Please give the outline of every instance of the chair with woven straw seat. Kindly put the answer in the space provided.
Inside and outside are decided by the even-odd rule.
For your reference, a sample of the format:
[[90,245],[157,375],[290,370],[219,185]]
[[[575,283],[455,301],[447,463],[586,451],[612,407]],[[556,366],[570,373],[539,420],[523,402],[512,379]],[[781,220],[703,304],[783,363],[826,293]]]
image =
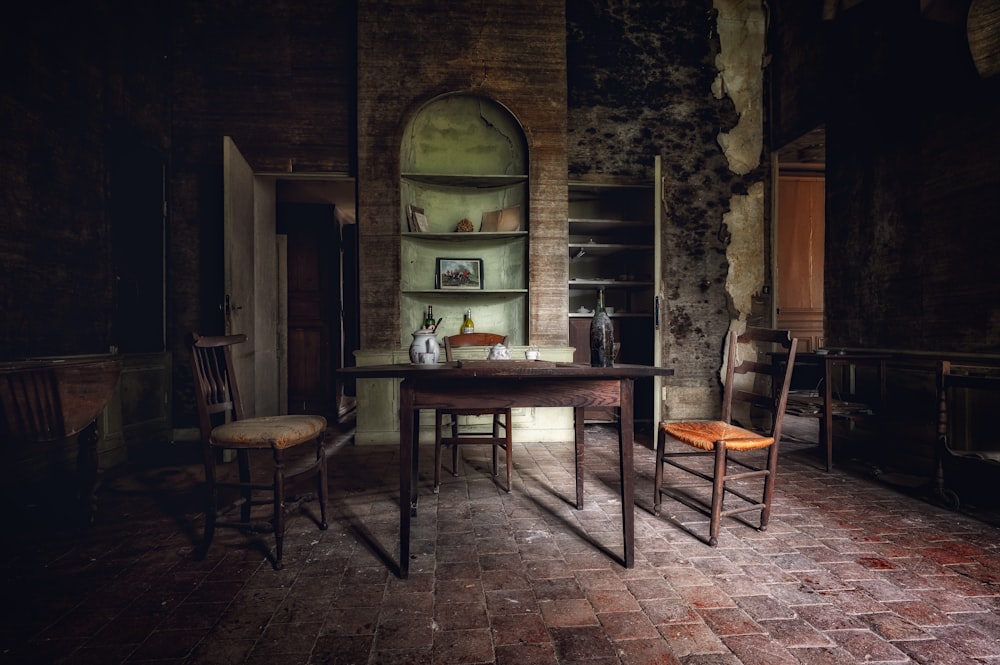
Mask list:
[[[235,528],[247,531],[273,531],[275,539],[275,553],[272,564],[275,569],[281,569],[285,528],[285,513],[306,497],[298,497],[290,504],[288,491],[291,485],[304,478],[313,478],[320,503],[319,529],[327,529],[327,486],[324,438],[327,423],[325,417],[314,415],[288,415],[245,418],[233,368],[231,346],[247,341],[246,335],[204,336],[193,334],[192,363],[206,482],[207,498],[205,529],[200,555],[206,556],[217,526]],[[273,463],[270,484],[255,480],[251,472],[251,454],[270,450]],[[287,454],[292,448],[311,442],[316,443],[315,458],[293,472],[287,470]],[[220,481],[216,456],[225,450],[235,451],[238,470],[238,481]],[[239,496],[232,505],[219,508],[219,489],[236,489]],[[252,507],[269,504],[272,508],[269,522],[254,522]],[[224,520],[226,513],[238,506],[241,516],[235,521]],[[255,499],[255,492],[263,492],[268,498]]]
[[[458,446],[463,445],[492,445],[492,475],[497,476],[497,448],[504,449],[506,456],[506,492],[511,492],[512,455],[511,408],[493,409],[462,408],[438,410],[435,415],[434,484],[433,492],[438,493],[440,485],[441,448],[449,445],[452,449],[452,476],[458,476]],[[491,347],[497,344],[507,345],[507,336],[493,333],[477,332],[452,335],[444,338],[446,361],[451,362],[455,361],[454,349],[464,347]],[[491,416],[492,434],[478,432],[460,424],[458,416]],[[451,436],[443,436],[443,419],[447,415],[450,419]]]
[[[779,440],[798,342],[785,330],[750,328],[741,334],[730,333],[720,420],[663,422],[658,426],[653,513],[660,514],[662,497],[667,496],[709,517],[708,538],[701,537],[691,528],[676,520],[684,528],[712,546],[717,545],[722,518],[753,511],[760,512],[759,530],[766,530],[777,468]],[[695,476],[694,484],[666,484],[665,479],[665,464]],[[751,459],[751,451],[766,450],[766,462]],[[763,487],[746,487],[754,479],[763,479]],[[727,495],[740,502],[735,506],[725,507]],[[745,354],[741,360],[737,361],[737,353]],[[710,486],[710,500],[704,497]]]

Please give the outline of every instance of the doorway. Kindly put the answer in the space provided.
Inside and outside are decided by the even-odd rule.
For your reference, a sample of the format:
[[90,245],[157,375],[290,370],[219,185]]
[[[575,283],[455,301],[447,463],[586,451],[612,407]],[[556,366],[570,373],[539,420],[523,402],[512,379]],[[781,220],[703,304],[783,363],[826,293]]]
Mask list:
[[356,264],[357,250],[352,183],[337,182],[278,180],[276,191],[276,233],[284,239],[286,347],[285,384],[287,388],[287,413],[319,413],[333,422],[341,420],[355,409],[354,387],[336,379],[335,372],[341,367],[353,365],[359,337],[357,329],[359,301],[357,289]]
[[287,401],[289,414],[308,413],[332,416],[337,414],[339,399],[333,378],[335,370],[342,365],[340,358],[341,338],[339,322],[340,302],[340,251],[333,206],[322,204],[278,203],[276,212],[277,232],[286,238],[287,370]]
[[800,340],[799,350],[805,352],[813,351],[824,346],[825,197],[825,130],[818,128],[778,152],[775,237],[775,287],[776,327],[788,330]]

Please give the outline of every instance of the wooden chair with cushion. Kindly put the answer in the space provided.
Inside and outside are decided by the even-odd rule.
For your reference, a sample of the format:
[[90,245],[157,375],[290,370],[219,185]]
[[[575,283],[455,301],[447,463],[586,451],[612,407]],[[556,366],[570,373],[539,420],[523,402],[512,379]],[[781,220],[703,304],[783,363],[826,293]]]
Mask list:
[[[658,426],[653,513],[660,514],[662,496],[667,496],[709,517],[709,535],[703,539],[711,546],[717,545],[721,518],[754,511],[760,512],[759,530],[765,530],[768,523],[778,458],[778,446],[798,341],[785,330],[751,328],[740,335],[730,333],[724,386],[721,419],[707,421],[663,422]],[[667,485],[664,477],[665,465],[672,466],[695,477],[692,483]],[[762,464],[745,453],[766,449],[766,461]],[[734,506],[724,504],[728,496],[739,502]],[[680,526],[697,536],[694,530],[675,519]]]
[[[442,446],[450,446],[452,450],[452,475],[458,476],[458,446],[463,445],[492,445],[492,471],[494,478],[497,474],[497,449],[502,448],[506,454],[506,491],[511,492],[512,452],[511,409],[460,408],[439,410],[435,414],[434,485],[434,493],[439,492],[440,484],[441,452]],[[488,348],[498,343],[507,345],[507,337],[499,334],[479,332],[453,335],[444,338],[446,360],[451,363],[455,360],[453,349],[473,346],[484,347],[481,359],[485,359]],[[492,416],[492,434],[468,430],[468,426],[459,426],[459,416]],[[443,420],[445,416],[450,418],[451,436],[443,436]]]
[[[250,531],[270,531],[274,533],[276,548],[272,562],[275,569],[281,569],[286,511],[299,504],[302,496],[289,503],[289,486],[303,478],[313,478],[320,503],[320,529],[327,529],[327,501],[326,456],[323,441],[327,422],[324,417],[313,415],[293,415],[244,418],[242,403],[233,370],[231,346],[246,341],[247,335],[203,336],[194,333],[191,358],[200,429],[208,499],[206,510],[205,532],[200,554],[206,555],[217,527],[230,527]],[[273,459],[273,468],[269,484],[254,478],[251,472],[251,452],[270,451]],[[304,467],[293,472],[286,468],[289,449],[311,442],[315,443],[315,459],[307,460]],[[216,458],[222,450],[235,451],[238,469],[238,480],[220,481]],[[238,490],[238,497],[234,504],[219,508],[220,489]],[[272,505],[270,522],[255,522],[252,507]],[[239,520],[226,520],[227,513],[236,507],[240,509]],[[263,492],[267,498],[256,499],[255,492]]]

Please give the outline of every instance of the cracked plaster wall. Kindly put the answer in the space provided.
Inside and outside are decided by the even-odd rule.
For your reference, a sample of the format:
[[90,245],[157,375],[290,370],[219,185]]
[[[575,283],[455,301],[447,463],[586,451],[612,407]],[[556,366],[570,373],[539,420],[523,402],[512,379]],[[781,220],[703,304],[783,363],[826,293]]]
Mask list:
[[661,230],[662,362],[676,371],[668,382],[662,418],[712,417],[719,405],[719,376],[727,333],[769,308],[758,296],[769,275],[765,218],[763,107],[764,10],[760,0],[634,3],[581,0],[567,4],[568,130],[569,173],[650,178],[654,154],[662,157],[662,226]]

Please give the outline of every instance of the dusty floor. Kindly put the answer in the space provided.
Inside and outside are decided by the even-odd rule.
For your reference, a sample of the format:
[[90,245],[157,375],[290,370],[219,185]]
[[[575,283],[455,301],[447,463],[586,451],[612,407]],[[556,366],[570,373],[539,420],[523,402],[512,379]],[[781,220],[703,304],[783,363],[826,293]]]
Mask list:
[[[783,447],[772,521],[765,533],[727,521],[718,548],[708,547],[664,518],[651,515],[653,456],[647,440],[636,447],[636,565],[622,568],[616,439],[612,430],[588,425],[586,507],[580,512],[570,505],[574,484],[571,444],[516,445],[514,492],[505,495],[487,474],[486,452],[467,447],[460,476],[445,475],[441,494],[430,493],[431,454],[422,454],[420,512],[415,519],[410,579],[395,576],[398,552],[397,453],[393,447],[354,447],[344,435],[330,446],[331,528],[316,529],[312,504],[290,519],[284,570],[275,572],[264,557],[270,538],[221,530],[204,562],[192,557],[203,524],[199,498],[200,466],[180,463],[139,467],[108,475],[101,490],[99,517],[90,530],[40,528],[46,509],[21,511],[5,531],[1,574],[8,617],[0,634],[0,661],[15,663],[307,663],[408,664],[535,663],[640,664],[924,663],[945,664],[1000,663],[1000,529],[898,491],[844,464],[827,474],[809,441],[811,424],[787,427],[791,439]],[[684,522],[694,518],[688,511],[664,509]]]

